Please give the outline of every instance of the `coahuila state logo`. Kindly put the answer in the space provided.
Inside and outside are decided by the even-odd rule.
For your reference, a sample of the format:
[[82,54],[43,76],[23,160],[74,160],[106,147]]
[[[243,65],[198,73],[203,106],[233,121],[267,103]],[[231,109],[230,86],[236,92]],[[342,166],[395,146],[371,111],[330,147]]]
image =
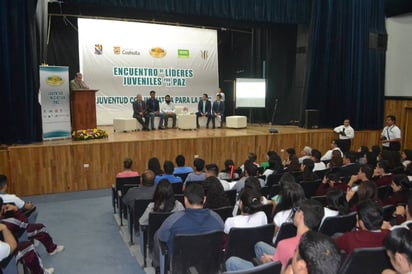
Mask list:
[[121,55],[119,54],[126,55],[140,55],[140,52],[135,49],[129,48],[123,48],[123,49],[119,46],[114,46],[113,49],[114,54],[117,55]]
[[208,59],[208,51],[206,50],[201,50],[200,52],[201,58],[205,60]]
[[121,47],[119,46],[113,46],[113,53],[116,55],[120,55],[121,51]]
[[103,46],[100,44],[95,44],[95,49],[94,53],[97,55],[102,55],[103,53]]

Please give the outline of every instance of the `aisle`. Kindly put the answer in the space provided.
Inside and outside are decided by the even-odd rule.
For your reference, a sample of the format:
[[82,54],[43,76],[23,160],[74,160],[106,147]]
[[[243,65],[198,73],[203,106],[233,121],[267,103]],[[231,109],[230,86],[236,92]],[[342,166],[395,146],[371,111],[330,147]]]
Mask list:
[[45,267],[54,267],[56,274],[62,273],[67,274],[88,273],[111,274],[119,273],[126,274],[132,273],[143,274],[143,270],[139,265],[127,246],[123,241],[120,234],[119,229],[113,217],[113,212],[111,204],[111,196],[109,188],[104,190],[88,191],[81,192],[24,197],[25,201],[31,201],[39,208],[39,215],[37,221],[46,225],[48,230],[56,243],[65,245],[64,251],[54,256],[49,256],[41,244],[36,248],[42,259]]

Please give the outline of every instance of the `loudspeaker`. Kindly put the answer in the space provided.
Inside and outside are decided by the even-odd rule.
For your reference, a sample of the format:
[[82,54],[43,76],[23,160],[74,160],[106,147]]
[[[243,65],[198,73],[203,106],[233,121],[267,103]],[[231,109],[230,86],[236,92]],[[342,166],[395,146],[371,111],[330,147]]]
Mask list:
[[306,110],[305,111],[305,119],[304,128],[310,129],[314,129],[319,128],[319,124],[320,110],[308,109]]
[[387,49],[387,45],[388,35],[384,33],[369,33],[369,49],[381,50],[385,50]]

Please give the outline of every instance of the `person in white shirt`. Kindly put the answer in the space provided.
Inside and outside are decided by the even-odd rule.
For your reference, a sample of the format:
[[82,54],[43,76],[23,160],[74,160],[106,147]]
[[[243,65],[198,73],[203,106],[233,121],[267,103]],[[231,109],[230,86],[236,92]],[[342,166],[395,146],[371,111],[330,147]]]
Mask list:
[[299,157],[299,163],[300,165],[303,161],[303,160],[311,157],[312,149],[311,147],[307,146],[305,146],[301,152],[301,157]]
[[221,96],[221,101],[224,102],[225,100],[225,95],[222,90],[221,88],[218,88],[216,95],[216,96],[219,95]]
[[321,156],[321,152],[320,151],[316,149],[312,149],[312,154],[311,158],[314,162],[314,167],[313,171],[324,170],[327,168],[325,164],[325,163],[320,161]]
[[349,119],[345,119],[342,126],[341,124],[340,126],[334,128],[334,131],[339,134],[339,140],[338,145],[344,153],[350,151],[351,141],[354,137],[354,130],[350,125],[350,121]]
[[240,192],[239,198],[239,206],[241,214],[236,216],[227,218],[225,222],[224,232],[228,235],[232,227],[242,228],[262,226],[267,224],[267,219],[266,215],[264,211],[260,211],[261,205],[259,194],[250,189],[245,189]]
[[161,106],[161,112],[164,113],[164,127],[167,128],[168,126],[168,118],[171,117],[173,121],[173,128],[176,128],[176,112],[174,104],[171,102],[170,95],[166,95],[165,97],[165,101]]
[[395,123],[396,121],[396,117],[392,115],[388,115],[387,117],[386,115],[386,122],[387,126],[382,130],[381,136],[382,148],[385,149],[395,151],[400,151],[401,134],[401,130],[399,128]]
[[341,155],[343,159],[343,154],[339,147],[337,145],[337,140],[332,140],[330,148],[332,148],[326,152],[321,158],[320,160],[323,161],[330,161],[332,158],[332,153],[334,150],[338,150],[341,154]]

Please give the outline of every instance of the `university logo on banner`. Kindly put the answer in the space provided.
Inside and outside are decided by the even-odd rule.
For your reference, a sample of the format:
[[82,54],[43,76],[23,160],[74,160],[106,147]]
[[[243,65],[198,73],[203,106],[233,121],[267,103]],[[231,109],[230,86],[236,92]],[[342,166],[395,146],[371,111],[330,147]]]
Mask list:
[[206,50],[201,50],[201,58],[205,60],[208,58],[208,51]]
[[120,55],[121,53],[121,47],[119,46],[114,46],[113,49],[113,53],[116,55]]
[[95,44],[95,52],[93,52],[97,55],[102,55],[103,53],[103,46],[100,44]]

